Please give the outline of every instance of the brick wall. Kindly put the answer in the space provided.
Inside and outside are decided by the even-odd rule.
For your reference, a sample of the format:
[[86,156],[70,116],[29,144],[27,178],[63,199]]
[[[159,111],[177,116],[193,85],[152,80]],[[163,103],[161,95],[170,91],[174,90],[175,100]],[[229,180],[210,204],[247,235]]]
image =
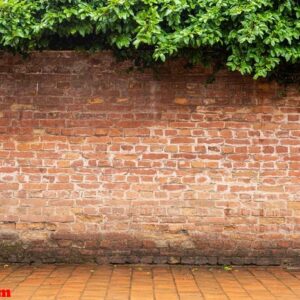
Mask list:
[[174,62],[155,71],[129,72],[130,63],[117,63],[109,53],[88,55],[71,52],[45,52],[34,54],[25,60],[2,53],[0,60],[0,261],[41,261],[45,262],[74,261],[168,263],[253,264],[294,264],[300,262],[300,98],[298,87],[285,88],[272,83],[256,82],[233,73],[219,72],[211,84],[211,70],[198,68],[186,69],[181,62]]

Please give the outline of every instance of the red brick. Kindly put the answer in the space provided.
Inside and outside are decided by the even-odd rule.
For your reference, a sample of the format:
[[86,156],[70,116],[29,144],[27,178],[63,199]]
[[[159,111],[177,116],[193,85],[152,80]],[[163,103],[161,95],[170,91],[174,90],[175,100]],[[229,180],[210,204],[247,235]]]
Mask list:
[[220,122],[201,122],[197,123],[198,126],[196,127],[205,128],[216,128],[220,129],[225,127],[225,122],[218,121]]
[[144,123],[140,121],[121,121],[117,123],[117,126],[120,128],[131,128],[144,127]]
[[14,173],[18,171],[19,169],[20,168],[12,167],[0,167],[0,173],[4,174],[7,173]]
[[251,191],[250,192],[255,190],[255,187],[251,186],[232,186],[231,188],[230,186],[230,191],[233,192],[247,192]]
[[180,138],[175,138],[171,139],[171,143],[174,144],[190,143],[195,143],[195,140],[192,138],[178,137]]
[[17,183],[0,183],[0,190],[2,191],[17,190],[19,189],[19,184]]
[[170,127],[179,128],[192,128],[196,127],[196,124],[192,122],[170,122],[169,125]]
[[22,185],[22,189],[27,190],[46,190],[47,184],[39,183],[26,183]]
[[170,191],[176,191],[185,189],[187,187],[184,185],[164,185],[163,184],[162,189]]
[[51,190],[72,190],[74,189],[74,185],[69,183],[49,183],[48,185],[48,189]]
[[300,155],[292,155],[290,156],[286,156],[285,155],[284,160],[291,161],[300,161]]
[[241,155],[243,154],[239,155],[238,154],[234,155],[228,155],[228,159],[236,161],[245,161],[249,159],[249,155]]
[[166,159],[168,158],[168,154],[159,154],[153,153],[151,154],[143,154],[142,159],[151,160],[155,160]]
[[276,148],[276,152],[279,153],[288,153],[288,147],[284,146],[277,146]]

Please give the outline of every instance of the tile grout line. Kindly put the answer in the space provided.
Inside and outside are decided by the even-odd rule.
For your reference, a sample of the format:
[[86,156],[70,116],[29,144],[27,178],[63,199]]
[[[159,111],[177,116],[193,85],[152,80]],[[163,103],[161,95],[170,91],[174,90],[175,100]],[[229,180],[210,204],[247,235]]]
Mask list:
[[134,267],[130,266],[130,278],[129,291],[128,300],[132,299],[131,298],[132,290],[133,276],[133,271],[134,273],[133,268]]
[[[256,276],[255,275],[250,268],[249,270],[248,268],[249,272],[250,273],[264,286],[276,300],[276,297],[277,299],[276,295],[273,294],[272,290],[269,289],[260,279]],[[266,271],[265,268],[264,271]]]
[[107,281],[107,286],[106,291],[104,297],[105,300],[107,299],[110,285],[112,280],[113,273],[115,269],[114,270],[114,266],[111,266],[111,270],[108,282]]
[[299,295],[298,295],[287,285],[278,277],[272,272],[269,271],[269,269],[266,271],[270,274],[276,279],[280,282],[289,290],[297,297],[299,297]]
[[74,265],[72,270],[62,285],[57,292],[57,293],[54,298],[56,300],[58,299],[59,294],[65,285],[68,280],[72,275],[76,269],[76,265],[75,267]]
[[[44,279],[36,288],[32,294],[29,299],[33,299],[31,298],[34,297],[34,295],[43,284],[56,269],[56,268],[55,266],[52,270]],[[34,273],[33,271],[32,275]]]
[[231,271],[231,273],[234,279],[239,283],[242,288],[251,299],[254,299],[252,296],[244,286],[239,279],[238,276],[236,276],[234,271]]
[[82,298],[87,287],[88,282],[89,280],[93,275],[91,271],[90,270],[89,275],[86,281],[83,289],[79,297],[79,299],[83,299]]
[[231,299],[230,298],[226,292],[223,288],[223,286],[222,286],[217,278],[213,272],[211,272],[208,268],[207,272],[208,270],[212,275],[215,280],[218,284],[220,288],[223,292],[223,293],[226,297],[227,299]]
[[150,269],[151,273],[152,287],[153,296],[153,300],[156,300],[155,284],[154,277],[154,273],[153,271],[155,267],[151,267],[151,271]]
[[272,296],[273,296],[271,292],[267,289],[263,283],[259,280],[258,279],[255,275],[254,277],[254,274],[249,271],[249,268],[244,269],[247,271],[245,272],[248,272],[250,276],[254,278],[264,289],[264,290],[270,294]]
[[196,279],[195,275],[192,269],[192,267],[189,268],[189,269],[192,275],[194,281],[198,289],[204,300],[206,299],[205,295],[204,294],[201,290],[197,280]]
[[1,282],[11,275],[11,274],[20,268],[22,266],[17,266],[16,269],[10,268],[9,272],[10,270],[10,272],[3,277],[0,282]]
[[[16,286],[14,286],[16,287],[12,289],[12,292],[16,290],[20,284],[24,282],[27,278],[29,276],[33,274],[34,270],[32,269],[30,273],[24,278],[26,279],[21,280],[23,281],[18,282]],[[9,274],[10,276],[13,272]],[[18,269],[20,269],[19,267]]]
[[174,274],[173,269],[173,267],[172,266],[168,267],[170,268],[171,275],[173,280],[173,282],[175,286],[176,293],[178,297],[179,300],[181,299],[178,289]]

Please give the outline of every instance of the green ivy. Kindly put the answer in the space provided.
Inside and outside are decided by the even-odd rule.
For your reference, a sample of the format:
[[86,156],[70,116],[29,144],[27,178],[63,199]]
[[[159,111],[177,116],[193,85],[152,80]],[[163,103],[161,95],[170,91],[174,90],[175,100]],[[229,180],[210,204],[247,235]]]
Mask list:
[[0,0],[0,50],[26,53],[33,50],[52,49],[80,49],[93,50],[110,49],[120,57],[134,59],[137,64],[148,65],[154,62],[163,62],[168,58],[184,57],[188,59],[191,64],[202,63],[216,60],[225,64],[232,71],[236,70],[243,74],[250,74],[255,78],[266,77],[276,73],[283,66],[298,65],[300,61],[300,0],[105,0]]

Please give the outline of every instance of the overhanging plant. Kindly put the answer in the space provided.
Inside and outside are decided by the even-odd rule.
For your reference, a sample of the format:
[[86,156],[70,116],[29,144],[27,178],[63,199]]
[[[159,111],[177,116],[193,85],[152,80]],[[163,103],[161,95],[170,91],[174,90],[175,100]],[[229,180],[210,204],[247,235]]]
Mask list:
[[231,70],[236,70],[243,74],[249,74],[256,78],[276,75],[283,67],[299,66],[300,58],[300,0],[106,0],[0,0],[0,50],[27,53],[32,50],[53,49],[82,49],[91,50],[110,49],[119,57],[133,59],[137,64],[146,65],[176,57],[186,57],[191,64],[215,61],[221,62]]

